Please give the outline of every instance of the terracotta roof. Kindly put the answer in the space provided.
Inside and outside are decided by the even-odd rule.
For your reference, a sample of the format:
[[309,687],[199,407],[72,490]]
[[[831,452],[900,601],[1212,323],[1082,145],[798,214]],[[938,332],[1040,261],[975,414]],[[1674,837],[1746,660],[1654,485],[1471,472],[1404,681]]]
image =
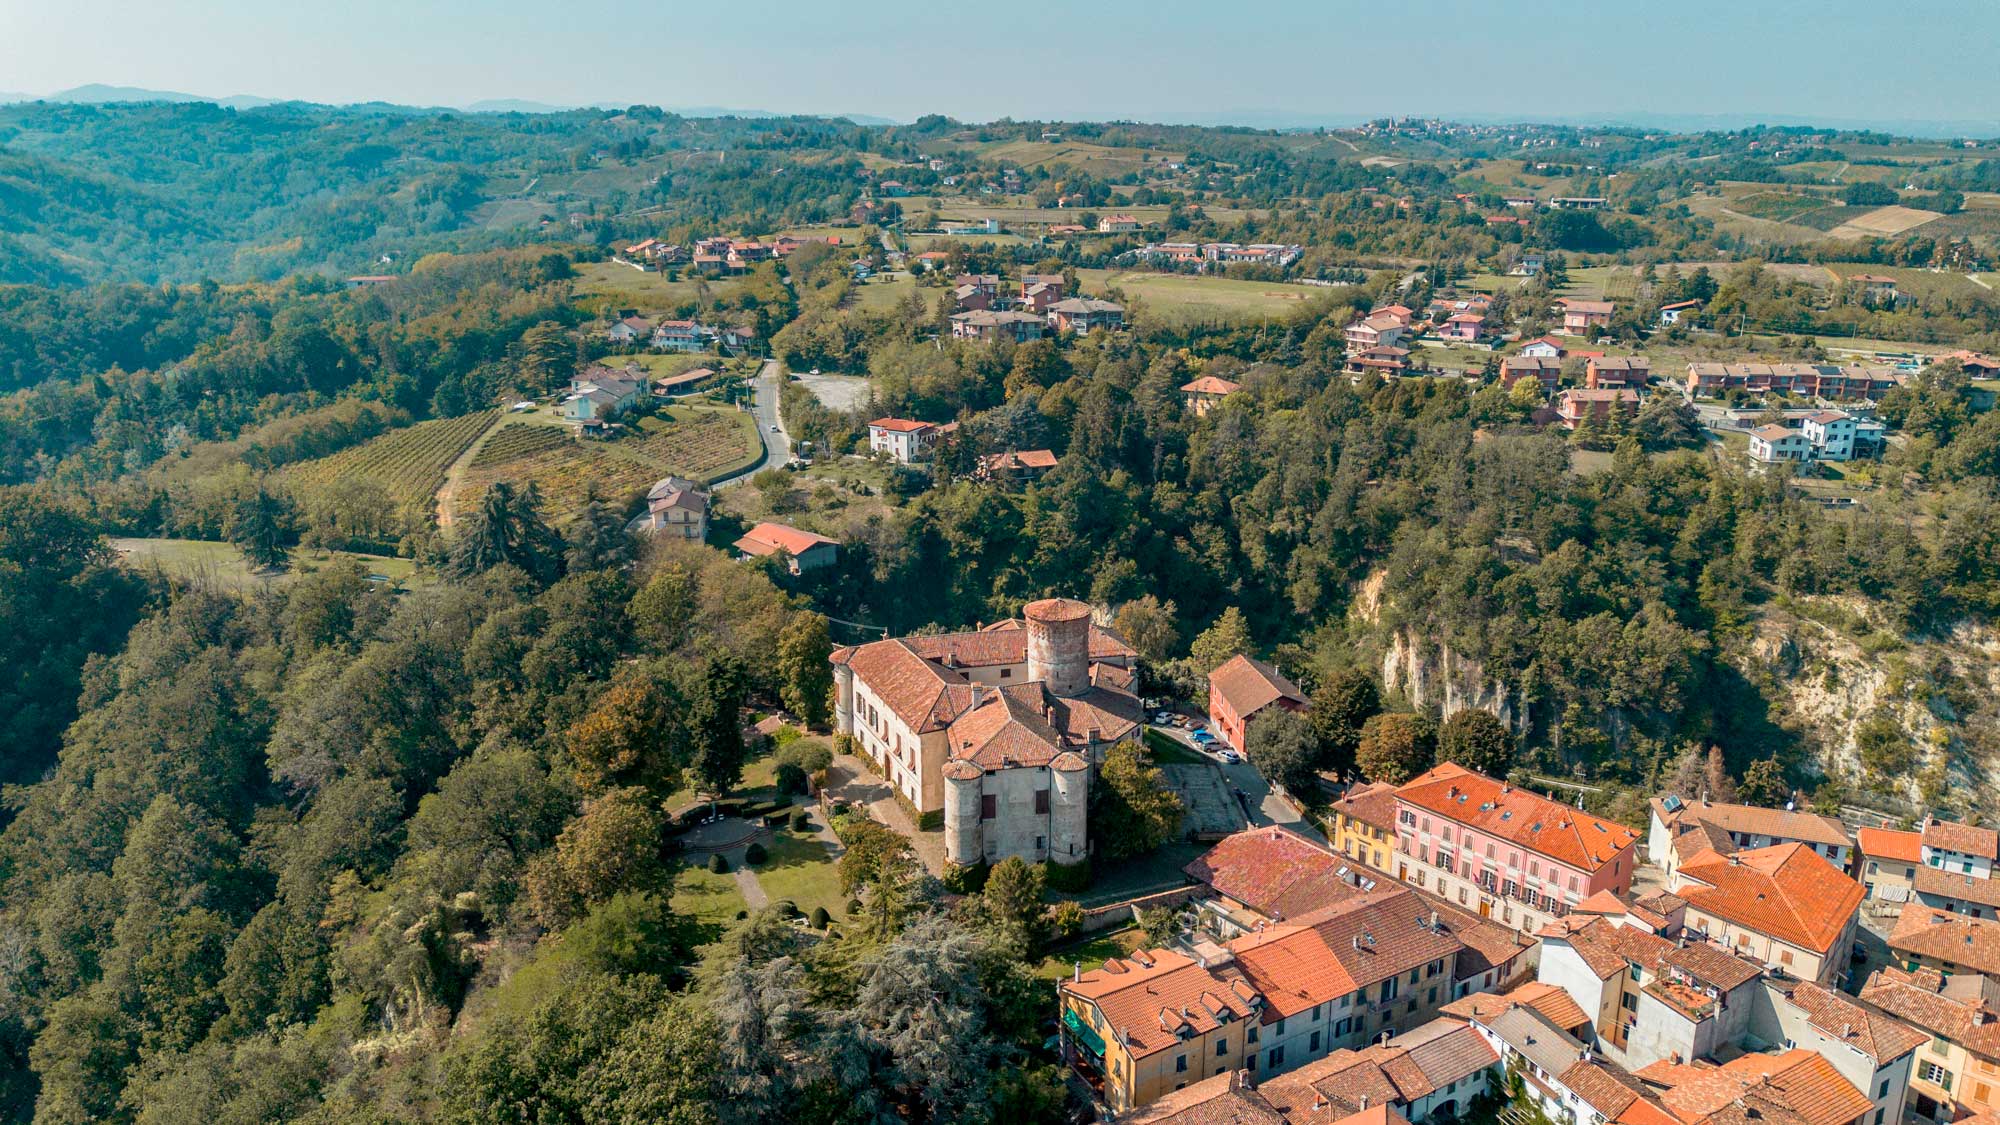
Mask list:
[[1343,869],[1357,870],[1363,878],[1379,878],[1374,871],[1360,870],[1348,860],[1285,828],[1261,827],[1237,832],[1217,842],[1210,850],[1184,868],[1186,875],[1268,917],[1290,919],[1356,896],[1362,892],[1338,873]]
[[2000,881],[1959,872],[1952,872],[1921,864],[1916,871],[1913,882],[1917,893],[1992,907],[2000,908]]
[[1209,673],[1208,678],[1211,691],[1219,695],[1239,717],[1247,718],[1255,712],[1284,698],[1303,705],[1307,699],[1299,688],[1270,665],[1239,653]]
[[1514,1006],[1523,1006],[1534,1009],[1557,1027],[1570,1031],[1591,1025],[1592,1020],[1565,990],[1556,985],[1542,982],[1527,982],[1504,994],[1485,992],[1471,994],[1443,1005],[1439,1010],[1444,1014],[1485,1022]]
[[1893,951],[1964,967],[1975,972],[2000,975],[2000,921],[1976,918],[1935,909],[1920,902],[1909,902],[1903,907],[1895,927],[1887,941]]
[[1697,880],[1676,889],[1691,907],[1710,915],[1821,954],[1828,954],[1854,916],[1865,893],[1863,887],[1804,844],[1788,843],[1723,856],[1709,853],[1684,862],[1679,870],[1684,879]]
[[[1437,1019],[1363,1050],[1344,1049],[1267,1080],[1260,1089],[1293,1123],[1347,1120],[1366,1099],[1371,1112],[1410,1103],[1497,1064],[1498,1055],[1472,1026],[1456,1019]],[[1321,1099],[1330,1104],[1315,1107]]]
[[1396,813],[1395,786],[1385,782],[1370,782],[1351,785],[1341,798],[1332,803],[1333,811],[1365,824],[1393,831]]
[[1659,797],[1651,801],[1654,811],[1668,826],[1695,821],[1717,826],[1727,832],[1801,841],[1823,845],[1852,846],[1853,841],[1845,827],[1837,818],[1809,812],[1767,808],[1741,804],[1699,801],[1686,802],[1677,810],[1668,811]]
[[1752,435],[1767,441],[1778,441],[1794,436],[1801,436],[1798,431],[1782,425],[1773,423],[1759,426],[1750,431]]
[[942,728],[971,704],[971,686],[965,675],[925,659],[905,639],[897,638],[836,651],[830,658],[851,668],[855,678],[917,734]]
[[1565,307],[1565,311],[1592,314],[1608,314],[1614,310],[1614,302],[1604,301],[1596,301],[1567,298],[1559,298],[1558,303]]
[[1451,763],[1442,763],[1397,789],[1399,801],[1517,844],[1529,850],[1589,872],[1597,871],[1629,848],[1639,839],[1635,830],[1592,815],[1526,790],[1516,788]]
[[2000,834],[1992,829],[1933,819],[1926,822],[1922,829],[1922,842],[1924,846],[1992,859],[2000,857]]
[[1615,1063],[1593,1058],[1579,1060],[1558,1074],[1556,1080],[1607,1119],[1635,1125],[1679,1125],[1678,1121],[1643,1083]]
[[1020,469],[1047,469],[1057,466],[1057,457],[1051,450],[1040,450],[1012,451],[989,455],[981,460],[989,471]]
[[1115,1119],[1117,1125],[1286,1125],[1284,1116],[1252,1085],[1252,1077],[1248,1071],[1235,1071],[1208,1078],[1167,1094],[1149,1105]]
[[2000,1018],[1982,998],[1945,995],[1947,979],[1934,970],[1905,971],[1887,967],[1875,972],[1861,991],[1861,999],[1931,1035],[1941,1036],[1989,1060],[2000,1059]]
[[762,556],[772,555],[781,550],[797,556],[814,547],[822,545],[839,545],[837,540],[774,522],[759,522],[735,542],[734,546],[747,554]]
[[1601,917],[1587,916],[1572,916],[1550,921],[1536,933],[1546,942],[1559,941],[1568,944],[1600,980],[1607,980],[1626,970],[1634,962],[1648,969],[1656,969],[1674,948],[1673,942],[1635,927],[1624,926]]
[[1928,1039],[1925,1034],[1862,1003],[1845,994],[1811,982],[1780,982],[1774,979],[1772,987],[1806,1015],[1809,1023],[1824,1035],[1858,1051],[1876,1061],[1879,1067],[1912,1051]]
[[1289,1007],[1307,1008],[1441,959],[1452,959],[1462,945],[1453,935],[1428,928],[1428,907],[1418,895],[1403,888],[1357,896],[1229,942],[1238,964],[1259,983],[1273,1008],[1281,1014]]
[[1060,991],[1093,1001],[1104,1019],[1135,1057],[1145,1057],[1184,1042],[1178,1033],[1183,1028],[1197,1035],[1215,1030],[1224,1022],[1251,1018],[1258,1009],[1255,990],[1233,964],[1206,967],[1192,957],[1166,949],[1155,949],[1107,961],[1103,967],[1082,973],[1077,979],[1060,982]]
[[1893,860],[1913,864],[1921,864],[1921,834],[1917,832],[1880,828],[1864,828],[1856,830],[1857,845],[1860,852],[1868,857]]
[[[927,658],[958,667],[975,667],[1025,663],[1027,638],[1021,619],[1006,619],[975,630],[944,634],[910,636],[903,639],[911,648]],[[1131,659],[1137,653],[1113,631],[1093,624],[1089,627],[1088,652],[1091,660]]]
[[1845,1125],[1873,1108],[1873,1103],[1819,1054],[1801,1047],[1780,1053],[1743,1055],[1720,1067],[1704,1061],[1681,1064],[1661,1060],[1637,1071],[1637,1077],[1661,1090],[1661,1100],[1687,1125],[1745,1125],[1751,1121],[1773,1122],[1777,1125]]
[[870,429],[879,429],[895,432],[920,432],[933,428],[934,423],[890,417],[885,417],[868,422]]
[[1063,749],[1063,737],[1051,726],[1043,712],[1009,692],[994,692],[949,725],[948,756],[969,761],[984,770],[1047,766]]
[[1226,395],[1242,389],[1240,384],[1213,376],[1203,375],[1180,387],[1183,393]]

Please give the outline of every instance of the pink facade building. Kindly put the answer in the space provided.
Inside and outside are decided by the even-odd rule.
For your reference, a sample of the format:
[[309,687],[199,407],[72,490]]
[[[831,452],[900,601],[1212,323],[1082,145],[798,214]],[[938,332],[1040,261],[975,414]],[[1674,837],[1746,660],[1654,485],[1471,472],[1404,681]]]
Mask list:
[[1630,888],[1640,836],[1634,829],[1599,818],[1560,802],[1445,762],[1397,789],[1395,876],[1477,913],[1530,934],[1597,891],[1625,894]]

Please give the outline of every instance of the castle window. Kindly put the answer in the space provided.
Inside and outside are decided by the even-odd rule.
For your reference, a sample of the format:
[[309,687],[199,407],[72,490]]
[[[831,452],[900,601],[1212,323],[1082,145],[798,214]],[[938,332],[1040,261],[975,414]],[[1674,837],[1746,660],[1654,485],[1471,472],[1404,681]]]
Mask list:
[[986,794],[981,796],[981,820],[993,820],[997,815],[997,797],[992,794]]
[[1050,812],[1049,790],[1044,789],[1035,791],[1035,813],[1046,813]]

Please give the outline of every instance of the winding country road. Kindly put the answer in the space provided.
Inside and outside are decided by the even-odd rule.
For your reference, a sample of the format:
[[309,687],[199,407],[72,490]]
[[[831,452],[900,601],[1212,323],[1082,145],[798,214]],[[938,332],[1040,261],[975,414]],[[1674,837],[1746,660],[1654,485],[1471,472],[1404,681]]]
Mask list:
[[789,435],[783,430],[778,408],[779,392],[784,377],[781,365],[776,359],[766,359],[754,379],[752,411],[758,433],[764,445],[764,458],[733,475],[714,482],[710,490],[720,489],[741,482],[763,468],[783,465],[791,459],[791,444]]

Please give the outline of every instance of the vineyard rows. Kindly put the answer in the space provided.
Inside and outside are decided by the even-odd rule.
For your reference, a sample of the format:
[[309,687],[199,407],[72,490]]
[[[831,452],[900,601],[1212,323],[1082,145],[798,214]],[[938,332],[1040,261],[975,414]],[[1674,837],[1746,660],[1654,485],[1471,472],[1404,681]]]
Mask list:
[[389,432],[363,444],[323,458],[303,462],[284,471],[283,478],[296,489],[307,490],[329,486],[337,480],[356,478],[377,482],[399,504],[431,497],[444,483],[449,466],[499,417],[499,411],[487,411],[453,418],[427,421]]
[[666,472],[696,480],[703,480],[748,458],[752,453],[755,440],[735,418],[723,413],[705,412],[695,417],[633,439],[624,439],[618,444],[658,461]]
[[568,522],[582,505],[593,485],[602,499],[617,506],[647,488],[663,474],[656,466],[610,453],[594,444],[578,441],[556,427],[526,425],[503,428],[484,444],[465,469],[463,486],[452,499],[456,515],[472,510],[488,487],[502,480],[519,489],[532,482],[540,492],[543,517],[554,523]]

